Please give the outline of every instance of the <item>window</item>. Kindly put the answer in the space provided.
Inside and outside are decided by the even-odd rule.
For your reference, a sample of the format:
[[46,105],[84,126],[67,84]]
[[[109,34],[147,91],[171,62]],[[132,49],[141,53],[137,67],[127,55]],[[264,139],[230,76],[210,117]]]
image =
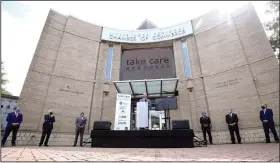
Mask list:
[[106,80],[111,80],[111,76],[112,66],[113,52],[113,47],[111,44],[108,48],[108,55],[107,59],[106,74]]
[[191,72],[190,63],[188,51],[186,40],[183,40],[182,43],[182,52],[184,60],[185,71],[186,73],[186,77],[191,77]]

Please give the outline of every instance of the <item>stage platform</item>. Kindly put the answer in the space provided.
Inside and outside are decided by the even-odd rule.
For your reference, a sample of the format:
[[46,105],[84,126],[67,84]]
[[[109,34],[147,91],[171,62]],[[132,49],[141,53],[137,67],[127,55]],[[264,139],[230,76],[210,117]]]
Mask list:
[[194,134],[193,129],[187,130],[133,130],[125,131],[127,130],[122,131],[118,130],[91,130],[91,147],[95,147],[116,148],[194,148],[193,138]]

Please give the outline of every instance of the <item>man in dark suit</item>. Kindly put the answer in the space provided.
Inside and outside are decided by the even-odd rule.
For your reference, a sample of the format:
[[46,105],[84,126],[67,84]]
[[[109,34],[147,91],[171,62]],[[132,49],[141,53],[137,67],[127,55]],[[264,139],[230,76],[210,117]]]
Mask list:
[[206,113],[204,112],[202,112],[202,117],[200,119],[201,128],[203,132],[204,141],[207,142],[206,135],[206,131],[209,137],[209,140],[210,144],[214,144],[212,142],[211,129],[212,125],[211,127],[211,122],[210,117],[206,116]]
[[238,117],[236,113],[235,115],[232,111],[232,109],[230,109],[229,112],[230,113],[226,115],[226,122],[228,125],[228,126],[230,133],[232,144],[235,144],[235,140],[234,133],[235,132],[237,137],[238,143],[241,144],[241,138],[239,132],[238,121]]
[[20,112],[20,108],[15,107],[13,112],[11,112],[8,114],[6,119],[7,123],[6,129],[4,135],[2,139],[2,146],[5,146],[6,140],[12,130],[12,146],[16,146],[16,143],[17,133],[23,120],[23,116]]
[[76,146],[78,138],[79,134],[80,136],[80,145],[82,148],[83,144],[83,136],[85,128],[86,123],[87,125],[87,120],[84,116],[84,113],[82,112],[79,117],[76,118],[76,123],[75,121],[76,127],[76,134],[74,144],[73,146]]
[[[55,116],[54,116],[52,111],[50,110],[48,115],[47,113],[44,117],[44,122],[42,128],[42,132],[41,139],[39,145],[40,147],[44,142],[44,146],[48,146],[48,141],[51,134],[53,128],[53,124],[55,121]],[[45,139],[46,136],[46,141]]]
[[262,121],[263,127],[265,134],[266,139],[266,143],[270,143],[269,129],[270,129],[274,136],[274,140],[277,142],[279,142],[279,139],[276,131],[274,126],[273,113],[272,109],[268,109],[266,104],[262,104],[261,108],[263,109],[260,112],[260,120]]

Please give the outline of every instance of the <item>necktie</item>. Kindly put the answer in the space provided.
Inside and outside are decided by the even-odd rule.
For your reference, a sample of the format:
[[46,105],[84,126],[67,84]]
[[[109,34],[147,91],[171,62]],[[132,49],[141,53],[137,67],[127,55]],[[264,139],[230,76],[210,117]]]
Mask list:
[[18,113],[16,113],[16,119],[18,117]]
[[146,98],[145,101],[146,103]]

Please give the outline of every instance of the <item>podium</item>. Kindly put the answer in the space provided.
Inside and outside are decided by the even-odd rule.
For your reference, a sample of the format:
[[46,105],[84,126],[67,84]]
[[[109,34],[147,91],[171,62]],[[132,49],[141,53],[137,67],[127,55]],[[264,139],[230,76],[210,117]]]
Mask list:
[[137,102],[136,120],[136,126],[138,129],[141,128],[148,128],[149,126],[149,111],[148,102]]

